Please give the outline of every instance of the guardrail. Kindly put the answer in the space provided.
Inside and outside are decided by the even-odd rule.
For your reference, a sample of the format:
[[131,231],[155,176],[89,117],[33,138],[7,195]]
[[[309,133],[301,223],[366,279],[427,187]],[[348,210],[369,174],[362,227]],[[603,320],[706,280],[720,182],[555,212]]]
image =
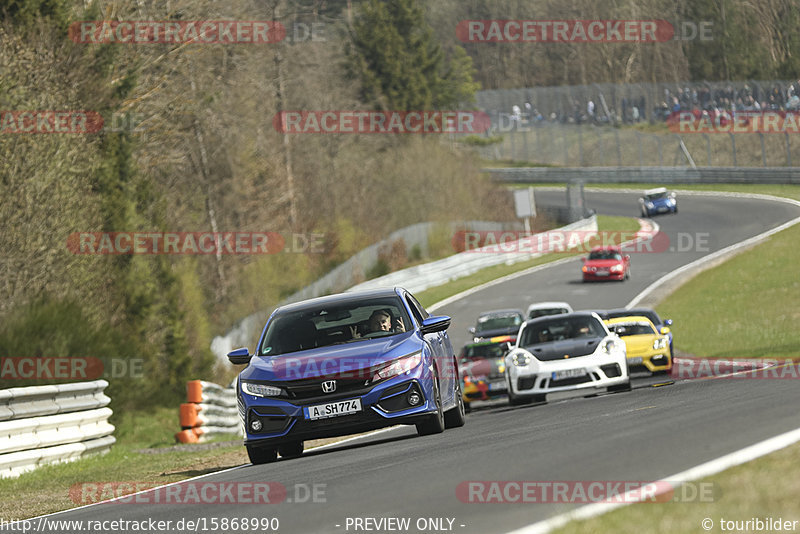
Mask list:
[[88,454],[107,452],[116,441],[112,434],[115,427],[107,422],[113,411],[107,407],[111,400],[103,392],[108,383],[105,379],[89,382],[55,385],[23,387],[0,390],[0,478],[16,477],[41,465],[74,460]]
[[683,184],[755,183],[768,184],[800,184],[800,167],[760,167],[756,168],[728,167],[618,167],[536,167],[514,168],[489,168],[483,169],[495,182],[514,184],[565,182],[579,180],[588,183],[638,183]]
[[[401,286],[414,293],[443,284],[455,279],[470,275],[484,268],[502,264],[509,265],[541,256],[544,252],[506,252],[494,246],[485,248],[495,252],[489,252],[480,249],[462,252],[440,260],[393,272],[384,276],[367,281],[352,287],[348,291],[364,290],[382,287],[392,287]],[[540,233],[535,235],[562,234],[566,231],[597,231],[597,221],[596,216],[592,216],[555,230]],[[514,247],[514,243],[508,243],[508,250],[524,250],[525,247]],[[557,240],[542,239],[545,243],[556,242]]]
[[187,402],[180,405],[179,413],[182,430],[174,435],[177,441],[183,443],[196,443],[204,441],[208,436],[216,434],[232,434],[243,435],[242,423],[238,411],[235,386],[227,388],[214,383],[198,380],[187,382]]

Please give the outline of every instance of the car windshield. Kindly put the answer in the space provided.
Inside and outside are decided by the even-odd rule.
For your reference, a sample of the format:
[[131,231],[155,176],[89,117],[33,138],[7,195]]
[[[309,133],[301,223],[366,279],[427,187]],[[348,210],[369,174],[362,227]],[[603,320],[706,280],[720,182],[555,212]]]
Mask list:
[[465,346],[462,350],[462,359],[475,360],[503,357],[507,351],[507,346],[505,342],[501,343],[475,344]]
[[477,333],[507,328],[512,328],[519,327],[522,322],[522,314],[512,312],[508,313],[487,315],[479,317],[476,327],[476,333]]
[[645,199],[651,201],[655,200],[664,199],[668,197],[668,193],[666,192],[660,192],[656,193],[653,193],[645,195]]
[[529,325],[523,330],[520,345],[525,348],[540,344],[571,339],[603,337],[607,334],[599,321],[593,317],[584,316],[580,317],[570,317],[566,316],[558,319],[554,318],[546,321],[538,321]]
[[557,308],[546,308],[531,310],[529,313],[529,319],[545,316],[561,314],[565,313],[569,313],[569,310],[559,307]]
[[413,325],[399,297],[388,297],[339,303],[287,312],[272,318],[258,352],[261,356],[272,356],[343,343],[355,342],[367,339],[396,335],[404,331],[397,328],[398,320],[402,322],[405,331],[412,329]]
[[621,261],[622,257],[620,253],[612,250],[597,250],[591,252],[589,256],[589,260],[616,260]]
[[657,333],[651,324],[641,322],[635,323],[621,323],[610,325],[609,328],[621,337],[636,335],[652,335]]

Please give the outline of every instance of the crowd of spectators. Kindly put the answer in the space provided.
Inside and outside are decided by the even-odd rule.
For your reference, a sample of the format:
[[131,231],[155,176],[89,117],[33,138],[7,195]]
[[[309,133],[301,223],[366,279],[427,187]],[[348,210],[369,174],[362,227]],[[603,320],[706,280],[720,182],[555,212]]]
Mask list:
[[[687,111],[715,116],[722,112],[753,111],[789,111],[800,112],[800,79],[792,83],[773,82],[768,84],[746,83],[736,88],[731,84],[725,85],[698,84],[679,88],[675,91],[664,89],[663,100],[650,111],[654,120],[667,120],[673,113]],[[623,97],[619,103],[619,111],[606,107],[606,101],[600,108],[592,98],[582,103],[577,99],[573,99],[571,109],[553,111],[548,114],[540,112],[535,105],[527,102],[522,106],[513,105],[510,116],[512,128],[544,122],[579,124],[589,123],[596,124],[630,124],[648,120],[648,113],[645,95],[634,97]]]

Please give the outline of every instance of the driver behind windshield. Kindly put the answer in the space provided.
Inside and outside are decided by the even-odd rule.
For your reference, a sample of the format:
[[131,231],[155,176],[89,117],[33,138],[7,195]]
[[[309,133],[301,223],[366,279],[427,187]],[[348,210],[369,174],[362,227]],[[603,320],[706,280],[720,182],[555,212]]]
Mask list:
[[[397,317],[393,328],[391,321],[391,314],[387,311],[382,309],[373,311],[368,320],[368,330],[367,334],[378,332],[394,332],[396,333],[405,332],[405,328],[401,317]],[[355,326],[351,326],[350,329],[353,338],[360,338],[361,335]]]

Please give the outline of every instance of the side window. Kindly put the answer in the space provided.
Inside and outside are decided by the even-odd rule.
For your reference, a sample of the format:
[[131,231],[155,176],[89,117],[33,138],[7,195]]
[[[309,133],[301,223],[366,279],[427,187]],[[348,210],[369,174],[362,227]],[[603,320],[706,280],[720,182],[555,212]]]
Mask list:
[[408,303],[414,317],[418,324],[421,324],[423,319],[430,316],[412,295],[407,293],[406,295]]

